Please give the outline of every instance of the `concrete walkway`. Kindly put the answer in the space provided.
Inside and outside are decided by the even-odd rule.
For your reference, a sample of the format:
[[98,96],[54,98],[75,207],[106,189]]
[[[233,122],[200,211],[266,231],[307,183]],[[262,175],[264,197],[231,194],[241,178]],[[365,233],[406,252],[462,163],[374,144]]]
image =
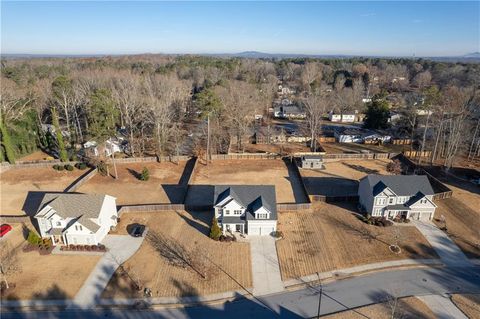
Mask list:
[[470,266],[471,264],[468,259],[458,247],[448,236],[448,235],[431,222],[419,221],[413,221],[413,223],[417,228],[421,232],[437,253],[440,257],[443,263],[444,263],[448,266]]
[[282,282],[274,237],[268,236],[249,236],[250,240],[251,256],[253,279],[253,294],[256,296],[266,295],[283,291],[284,287]]
[[93,307],[94,305],[99,303],[101,294],[108,283],[111,277],[120,265],[130,258],[140,247],[143,241],[144,237],[135,238],[128,235],[107,235],[102,243],[109,249],[99,261],[75,297],[73,301],[76,306],[87,308]]
[[452,302],[450,298],[439,295],[427,295],[423,296],[417,297],[427,305],[438,319],[468,319],[468,317],[464,315],[464,313],[460,311],[456,305]]

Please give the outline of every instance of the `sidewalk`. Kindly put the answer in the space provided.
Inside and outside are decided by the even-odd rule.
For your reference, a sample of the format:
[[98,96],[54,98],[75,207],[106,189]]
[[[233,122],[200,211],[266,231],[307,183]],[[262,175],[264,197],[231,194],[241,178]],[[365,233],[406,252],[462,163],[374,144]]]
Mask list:
[[73,300],[74,304],[79,307],[91,308],[92,307],[99,303],[101,294],[108,283],[111,277],[120,265],[130,258],[139,248],[143,241],[144,237],[135,238],[127,235],[107,235],[102,243],[106,246],[108,250],[97,264]]
[[424,236],[447,266],[472,266],[469,260],[452,240],[448,236],[448,235],[437,227],[432,222],[414,221],[412,222],[417,228]]
[[417,298],[424,302],[432,311],[438,319],[468,319],[468,317],[464,315],[450,299],[450,298],[439,295],[428,295],[424,296],[418,296]]
[[250,236],[251,260],[252,264],[253,284],[253,295],[258,296],[280,292],[284,290],[283,282],[282,282],[281,277],[275,242],[274,238],[270,236]]

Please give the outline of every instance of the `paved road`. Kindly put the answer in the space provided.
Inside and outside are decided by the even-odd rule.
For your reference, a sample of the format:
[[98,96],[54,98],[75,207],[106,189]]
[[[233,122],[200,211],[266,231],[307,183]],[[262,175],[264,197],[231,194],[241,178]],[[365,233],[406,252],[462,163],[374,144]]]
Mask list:
[[[480,293],[480,267],[449,267],[440,268],[401,270],[382,272],[341,280],[324,285],[321,304],[321,311],[322,315],[380,302],[387,300],[392,295],[399,297],[415,295],[421,295],[453,293]],[[69,319],[78,318],[141,318],[145,319],[154,318],[227,318],[231,319],[242,318],[310,318],[316,316],[317,312],[319,299],[318,286],[295,291],[277,294],[255,299],[244,299],[219,305],[208,305],[180,308],[145,309],[140,311],[130,310],[112,310],[92,312],[74,310],[65,312],[2,313],[2,319],[19,318],[65,318]]]
[[73,300],[76,305],[80,307],[87,308],[91,307],[97,303],[99,298],[109,281],[111,277],[119,266],[120,265],[131,257],[139,248],[143,241],[143,237],[134,238],[128,235],[107,235],[102,243],[108,248],[108,252],[101,258]]
[[413,223],[429,242],[440,257],[443,263],[447,265],[458,266],[468,266],[471,264],[467,258],[455,243],[448,237],[446,233],[441,230],[435,225],[431,222],[415,221]]
[[275,243],[275,239],[270,236],[249,236],[250,241],[253,283],[253,295],[258,296],[280,292],[284,290],[283,281],[282,283]]
[[463,314],[451,300],[447,297],[439,295],[430,295],[419,297],[419,299],[423,301],[432,311],[438,319],[468,319],[468,317]]

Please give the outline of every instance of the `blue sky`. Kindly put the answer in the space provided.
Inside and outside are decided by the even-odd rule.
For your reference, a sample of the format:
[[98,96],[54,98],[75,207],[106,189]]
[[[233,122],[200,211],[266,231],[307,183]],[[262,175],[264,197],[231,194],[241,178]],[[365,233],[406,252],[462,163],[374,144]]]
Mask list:
[[150,2],[1,2],[1,53],[54,54],[118,54],[141,53],[231,53],[251,50],[274,53],[383,55],[430,56],[461,55],[480,50],[479,30],[480,2],[396,2],[390,1],[374,2]]

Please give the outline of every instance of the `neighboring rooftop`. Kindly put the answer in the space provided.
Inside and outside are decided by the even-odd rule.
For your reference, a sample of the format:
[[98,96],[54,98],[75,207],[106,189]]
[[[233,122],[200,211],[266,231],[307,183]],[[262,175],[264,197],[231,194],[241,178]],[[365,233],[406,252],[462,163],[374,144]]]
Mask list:
[[419,192],[425,195],[433,195],[434,193],[433,189],[426,175],[380,175],[373,174],[365,176],[362,180],[366,178],[374,195],[375,196],[383,191],[387,187],[399,196],[411,196],[415,195]]

